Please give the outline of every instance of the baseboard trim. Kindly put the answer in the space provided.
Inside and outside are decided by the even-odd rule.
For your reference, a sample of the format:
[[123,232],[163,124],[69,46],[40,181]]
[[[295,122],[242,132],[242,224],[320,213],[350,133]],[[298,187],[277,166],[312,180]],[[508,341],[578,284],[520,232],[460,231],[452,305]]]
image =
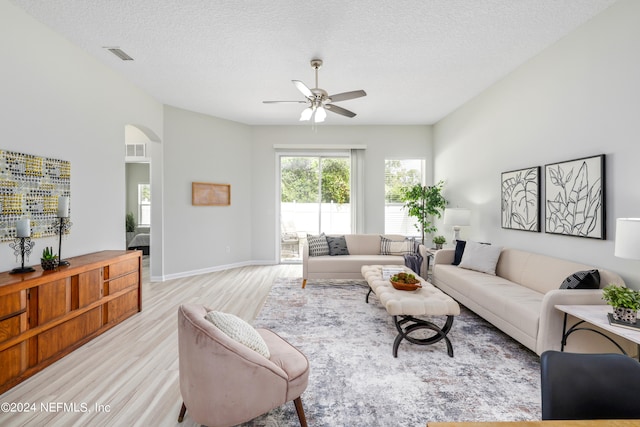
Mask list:
[[163,275],[164,276],[150,276],[150,282],[160,282],[173,279],[176,279],[194,276],[237,268],[256,265],[276,265],[277,262],[270,260],[251,260],[241,262],[216,266],[209,267],[202,269],[188,271]]

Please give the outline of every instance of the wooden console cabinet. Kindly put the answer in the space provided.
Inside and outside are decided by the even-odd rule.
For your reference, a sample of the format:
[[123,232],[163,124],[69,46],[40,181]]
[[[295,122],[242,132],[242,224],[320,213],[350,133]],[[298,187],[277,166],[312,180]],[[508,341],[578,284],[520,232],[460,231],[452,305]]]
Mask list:
[[4,392],[134,314],[141,310],[141,251],[119,251],[115,250],[94,253],[68,259],[71,265],[51,271],[43,271],[38,265],[35,272],[19,274],[0,273],[0,393]]

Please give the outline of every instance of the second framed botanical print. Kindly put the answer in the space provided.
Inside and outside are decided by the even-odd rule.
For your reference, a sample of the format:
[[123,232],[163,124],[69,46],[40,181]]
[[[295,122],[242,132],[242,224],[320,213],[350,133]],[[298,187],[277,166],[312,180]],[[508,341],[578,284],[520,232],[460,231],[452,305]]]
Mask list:
[[605,184],[605,155],[589,157],[545,165],[545,232],[550,233],[598,239],[605,239]]

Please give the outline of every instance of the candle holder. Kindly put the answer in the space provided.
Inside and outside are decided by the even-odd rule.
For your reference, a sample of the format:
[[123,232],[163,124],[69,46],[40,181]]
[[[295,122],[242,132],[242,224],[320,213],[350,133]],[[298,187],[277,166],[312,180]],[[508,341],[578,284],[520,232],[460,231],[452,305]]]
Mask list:
[[8,245],[14,250],[14,254],[17,262],[19,257],[21,257],[21,267],[17,267],[10,271],[10,274],[15,274],[22,273],[33,272],[36,270],[31,267],[25,267],[24,263],[25,261],[25,254],[28,261],[31,252],[36,243],[29,237],[18,237],[11,243]]
[[59,261],[58,266],[67,266],[71,264],[67,261],[62,259],[61,252],[61,248],[62,236],[69,230],[72,225],[69,217],[59,217],[60,222],[57,231],[59,235],[59,246],[58,257]]

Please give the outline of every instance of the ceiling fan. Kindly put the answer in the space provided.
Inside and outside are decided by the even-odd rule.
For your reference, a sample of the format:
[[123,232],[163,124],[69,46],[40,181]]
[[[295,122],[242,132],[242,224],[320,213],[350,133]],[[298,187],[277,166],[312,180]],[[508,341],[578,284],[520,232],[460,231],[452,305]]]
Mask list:
[[327,110],[331,112],[351,118],[356,116],[356,113],[333,104],[335,102],[343,101],[366,96],[365,90],[359,90],[341,93],[329,96],[325,90],[318,87],[318,69],[322,66],[323,61],[319,59],[314,59],[310,61],[311,66],[315,71],[315,88],[311,89],[306,86],[302,81],[296,80],[291,81],[301,93],[305,96],[306,100],[294,101],[263,101],[263,103],[296,103],[307,104],[307,108],[303,109],[299,121],[307,121],[311,120],[315,123],[324,122]]

